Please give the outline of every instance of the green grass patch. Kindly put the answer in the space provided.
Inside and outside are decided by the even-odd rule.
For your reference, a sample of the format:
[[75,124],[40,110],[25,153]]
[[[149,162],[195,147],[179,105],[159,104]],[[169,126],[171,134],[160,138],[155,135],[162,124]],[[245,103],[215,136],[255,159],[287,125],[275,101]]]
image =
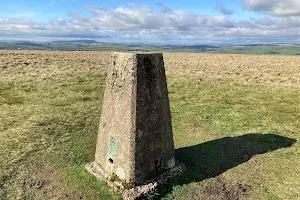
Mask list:
[[[161,189],[150,198],[177,199],[244,199],[294,199],[300,196],[300,147],[298,143],[300,139],[300,93],[296,89],[286,88],[275,88],[260,86],[252,86],[220,81],[210,82],[186,76],[168,76],[168,84],[172,115],[174,138],[176,149],[176,158],[187,165],[187,170],[183,175],[174,177],[168,186]],[[5,83],[0,86],[0,154],[1,161],[0,168],[0,199],[120,199],[120,196],[110,193],[105,183],[97,180],[84,170],[84,165],[94,159],[95,146],[106,78],[105,74],[75,73],[71,75],[58,75],[52,78],[38,81],[34,80],[23,82]]]

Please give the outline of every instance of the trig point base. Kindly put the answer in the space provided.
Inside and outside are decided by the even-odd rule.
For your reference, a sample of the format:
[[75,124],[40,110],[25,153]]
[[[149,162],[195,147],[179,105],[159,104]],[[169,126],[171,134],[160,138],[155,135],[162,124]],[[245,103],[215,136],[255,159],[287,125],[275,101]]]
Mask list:
[[184,169],[183,165],[176,165],[174,154],[174,149],[169,101],[166,79],[162,53],[112,53],[112,62],[107,74],[107,78],[96,148],[95,161],[86,166],[88,171],[98,177],[107,181],[108,185],[112,187],[115,191],[123,194],[126,199],[135,199],[149,192],[157,186],[166,182],[168,178]]

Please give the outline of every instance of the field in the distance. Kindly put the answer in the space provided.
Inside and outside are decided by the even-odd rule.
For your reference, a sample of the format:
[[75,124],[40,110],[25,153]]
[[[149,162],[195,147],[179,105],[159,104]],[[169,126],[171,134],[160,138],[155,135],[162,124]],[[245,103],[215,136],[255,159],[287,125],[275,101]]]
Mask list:
[[[164,53],[167,75],[176,152],[176,158],[186,164],[187,170],[183,175],[174,178],[170,184],[148,198],[180,199],[300,199],[300,57],[288,56],[239,55],[176,53]],[[101,109],[106,76],[106,68],[110,62],[110,52],[58,52],[36,51],[0,51],[0,199],[121,199],[109,192],[104,182],[98,181],[84,170],[84,165],[93,160],[96,137]]]

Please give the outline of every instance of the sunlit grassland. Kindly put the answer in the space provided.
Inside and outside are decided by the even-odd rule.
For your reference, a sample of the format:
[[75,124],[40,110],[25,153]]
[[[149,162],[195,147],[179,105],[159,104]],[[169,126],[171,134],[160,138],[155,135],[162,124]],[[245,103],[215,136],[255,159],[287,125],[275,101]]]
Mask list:
[[[175,199],[296,199],[300,196],[300,85],[299,67],[294,64],[300,61],[295,58],[284,67],[285,58],[273,56],[257,57],[234,55],[218,55],[176,54],[167,53],[165,57],[175,145],[176,149],[176,158],[186,164],[188,170],[182,175],[174,178],[168,186],[159,190],[153,196],[158,198]],[[98,181],[83,168],[85,164],[93,160],[106,76],[106,68],[109,62],[109,54],[97,52],[27,52],[9,51],[0,53],[0,199],[118,199],[122,197],[110,193],[104,182]],[[284,59],[278,61],[271,65],[274,59]],[[253,60],[259,61],[255,66]]]

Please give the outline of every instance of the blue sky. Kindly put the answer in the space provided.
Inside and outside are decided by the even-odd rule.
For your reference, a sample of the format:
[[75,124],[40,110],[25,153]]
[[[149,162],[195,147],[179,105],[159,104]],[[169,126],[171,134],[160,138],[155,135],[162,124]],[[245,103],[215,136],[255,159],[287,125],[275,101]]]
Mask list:
[[105,42],[139,43],[202,44],[215,43],[219,44],[228,43],[263,43],[284,42],[299,43],[300,29],[300,0],[279,0],[275,1],[257,0],[168,0],[163,1],[135,0],[62,0],[9,0],[11,1],[1,0],[0,5],[0,40],[23,40],[40,41],[86,39],[92,39]]
[[116,0],[110,0],[106,1],[102,0],[49,0],[42,1],[38,0],[15,0],[12,2],[7,2],[0,4],[0,8],[2,8],[0,15],[0,17],[19,17],[27,19],[43,21],[47,21],[57,17],[68,17],[68,13],[72,12],[75,13],[80,13],[89,16],[90,14],[86,8],[96,6],[108,8],[129,7],[132,5],[147,5],[155,9],[158,4],[162,4],[172,9],[177,10],[183,10],[197,14],[204,15],[216,16],[222,14],[216,9],[216,5],[220,4],[220,1],[225,6],[235,11],[231,17],[241,19],[246,19],[250,17],[258,16],[259,13],[252,12],[248,10],[243,8],[241,1],[237,0],[226,0],[222,1],[216,0],[179,0],[175,1],[169,0],[161,2],[160,1],[122,0],[124,1]]

